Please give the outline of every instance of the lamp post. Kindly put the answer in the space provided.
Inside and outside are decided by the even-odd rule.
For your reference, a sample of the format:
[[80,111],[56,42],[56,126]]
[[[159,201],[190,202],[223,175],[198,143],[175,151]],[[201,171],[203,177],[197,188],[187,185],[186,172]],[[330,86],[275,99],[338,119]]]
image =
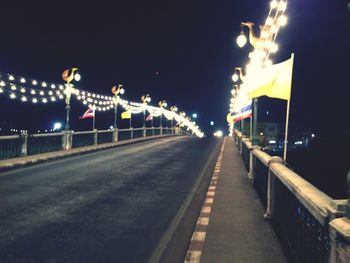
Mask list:
[[119,84],[118,86],[113,86],[111,90],[114,95],[113,101],[114,103],[114,128],[117,129],[117,119],[119,96],[120,93],[121,95],[125,93],[125,90],[123,89],[123,85]]
[[174,112],[175,114],[178,110],[178,108],[174,105],[175,106],[171,106],[170,109],[173,113],[171,121],[171,125],[172,133],[173,135],[175,131],[174,132],[174,127],[173,123],[174,119]]
[[145,119],[146,117],[145,115],[146,111],[146,107],[149,102],[151,102],[151,98],[149,94],[147,94],[142,96],[141,95],[141,100],[143,104],[143,121],[144,135],[145,138],[146,134],[145,125],[146,121]]
[[161,110],[160,121],[160,133],[162,136],[163,132],[163,126],[162,122],[163,112],[163,108],[168,106],[167,105],[167,104],[165,100],[161,101],[160,100],[158,104]]
[[71,95],[74,91],[73,84],[72,86],[71,81],[75,80],[78,81],[82,78],[81,77],[77,71],[78,71],[78,68],[72,68],[71,70],[67,69],[63,72],[62,77],[63,80],[66,81],[64,93],[65,93],[66,97],[65,101],[66,105],[65,110],[66,108],[66,120],[65,129],[66,131],[70,130],[70,126],[69,124],[70,118],[69,120],[70,110],[70,103]]

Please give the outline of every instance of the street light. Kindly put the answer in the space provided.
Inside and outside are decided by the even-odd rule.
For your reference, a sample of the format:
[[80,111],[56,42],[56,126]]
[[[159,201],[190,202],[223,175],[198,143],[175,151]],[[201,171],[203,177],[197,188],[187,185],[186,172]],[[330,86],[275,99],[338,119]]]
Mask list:
[[151,102],[151,98],[149,94],[148,94],[141,96],[141,100],[143,104],[143,128],[145,128],[145,115],[146,107],[149,102]]
[[62,77],[63,80],[66,81],[64,93],[65,93],[66,97],[65,101],[66,105],[66,121],[65,130],[69,130],[70,129],[69,122],[70,102],[71,95],[74,90],[73,86],[70,82],[74,80],[78,81],[82,78],[81,77],[77,71],[78,71],[78,68],[72,68],[71,70],[67,69],[63,72]]
[[245,45],[247,41],[247,39],[244,33],[243,28],[241,25],[241,30],[240,35],[237,37],[236,42],[237,44],[241,49],[244,45],[245,47]]
[[118,84],[118,86],[113,86],[111,90],[112,94],[114,94],[114,99],[113,97],[114,105],[114,114],[115,112],[114,121],[114,128],[117,128],[117,111],[119,99],[119,94],[124,94],[125,92],[125,91],[122,84]]
[[192,118],[196,119],[198,116],[198,114],[197,113],[193,113],[192,116]]

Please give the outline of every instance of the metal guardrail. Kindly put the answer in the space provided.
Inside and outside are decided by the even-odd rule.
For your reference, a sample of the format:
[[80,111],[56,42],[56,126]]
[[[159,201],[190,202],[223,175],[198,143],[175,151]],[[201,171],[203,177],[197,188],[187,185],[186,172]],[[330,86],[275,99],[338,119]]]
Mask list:
[[[24,156],[69,149],[106,143],[110,143],[122,140],[138,138],[148,136],[161,135],[161,131],[160,128],[133,128],[129,129],[117,129],[109,130],[81,131],[77,132],[69,131],[65,131],[57,133],[34,134],[30,135],[23,133],[19,135],[5,136],[0,136],[0,159],[5,159]],[[175,129],[166,128],[162,130],[163,135],[175,134]],[[186,135],[182,132],[177,132],[177,135]]]
[[[265,217],[270,219],[282,241],[287,246],[290,253],[296,262],[350,262],[350,254],[345,254],[350,252],[350,220],[347,224],[334,222],[336,234],[330,234],[330,223],[340,219],[335,218],[344,216],[345,206],[345,200],[334,200],[292,171],[284,165],[282,159],[278,157],[273,157],[262,151],[256,147],[252,147],[250,142],[243,138],[242,134],[235,132],[235,142],[239,149],[246,166],[247,163],[247,151],[249,151],[253,159],[249,162],[249,174],[252,174],[252,182],[260,198],[266,209]],[[339,246],[339,240],[337,236],[347,237],[348,239]],[[348,252],[344,251],[344,244],[347,244]],[[343,257],[338,255],[349,255]]]

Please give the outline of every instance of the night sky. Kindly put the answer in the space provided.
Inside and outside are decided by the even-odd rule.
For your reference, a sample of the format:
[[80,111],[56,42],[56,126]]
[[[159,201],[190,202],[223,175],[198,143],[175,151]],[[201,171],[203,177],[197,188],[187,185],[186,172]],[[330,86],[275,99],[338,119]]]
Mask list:
[[[240,50],[234,42],[239,33],[241,21],[251,21],[262,25],[269,11],[269,1],[244,0],[240,1],[162,1],[87,1],[79,2],[47,1],[43,3],[13,3],[11,7],[2,4],[0,14],[0,72],[9,73],[35,79],[60,83],[63,70],[76,65],[82,77],[78,87],[97,93],[111,95],[110,90],[113,85],[122,83],[126,90],[125,99],[139,102],[141,94],[150,93],[153,105],[164,99],[171,105],[175,105],[188,113],[198,112],[199,116],[198,122],[203,130],[207,130],[210,120],[214,120],[217,128],[226,129],[226,118],[232,86],[231,77],[234,67],[246,64],[251,46]],[[348,1],[290,0],[286,13],[289,19],[288,24],[276,38],[281,50],[270,58],[276,63],[289,58],[291,51],[295,53],[294,75],[291,106],[291,124],[299,123],[318,132],[343,131],[349,128],[350,26],[350,14],[347,10]],[[54,121],[63,121],[65,114],[64,103],[41,105],[25,104],[19,101],[12,101],[0,94],[0,126],[22,129],[50,129]],[[262,98],[259,103],[260,119],[264,121],[283,121],[285,102]],[[86,123],[77,119],[84,112],[84,108],[78,101],[72,101],[72,127],[76,130],[87,128]],[[113,121],[113,111],[97,114],[97,128],[106,129]],[[263,114],[268,110],[270,115]]]

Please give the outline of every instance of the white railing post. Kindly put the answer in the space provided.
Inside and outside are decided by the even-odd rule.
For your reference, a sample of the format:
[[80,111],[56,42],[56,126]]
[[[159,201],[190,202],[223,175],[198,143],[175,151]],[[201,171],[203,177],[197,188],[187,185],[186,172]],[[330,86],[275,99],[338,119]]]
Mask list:
[[21,138],[20,136],[21,142],[21,156],[27,156],[28,150],[28,134],[26,133],[21,133]]
[[131,133],[130,138],[133,139],[133,127],[131,127],[130,130],[130,135]]
[[94,145],[97,145],[98,143],[98,131],[96,128],[94,131]]
[[62,131],[62,149],[64,150],[68,150],[72,148],[73,138],[73,132],[71,131]]
[[144,127],[143,130],[143,137],[146,137],[146,127]]
[[275,156],[272,156],[268,164],[268,176],[267,195],[267,205],[266,212],[264,215],[264,216],[266,219],[270,219],[273,215],[273,208],[275,195],[274,192],[274,177],[272,174],[270,167],[271,164],[275,163],[279,163],[283,164],[283,159],[279,157]]
[[113,131],[113,142],[118,142],[118,128],[114,128]]
[[249,167],[248,178],[253,184],[254,172],[254,162],[253,158],[254,158],[253,150],[256,149],[260,149],[260,147],[258,146],[251,146],[249,149],[250,153],[249,151],[250,156],[249,161]]

